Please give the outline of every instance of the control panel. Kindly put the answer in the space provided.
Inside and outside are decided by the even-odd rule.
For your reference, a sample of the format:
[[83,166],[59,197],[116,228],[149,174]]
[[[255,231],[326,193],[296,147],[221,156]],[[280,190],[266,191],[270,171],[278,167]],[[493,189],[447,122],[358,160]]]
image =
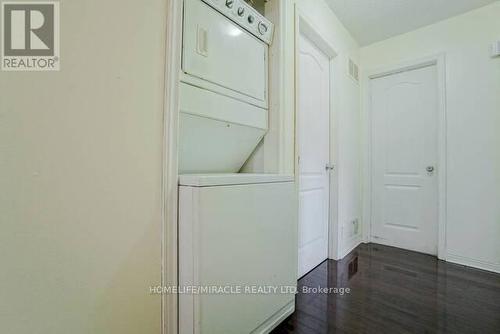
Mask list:
[[230,19],[252,34],[266,43],[271,45],[274,29],[274,25],[266,18],[255,9],[243,0],[201,0],[218,11],[222,14]]

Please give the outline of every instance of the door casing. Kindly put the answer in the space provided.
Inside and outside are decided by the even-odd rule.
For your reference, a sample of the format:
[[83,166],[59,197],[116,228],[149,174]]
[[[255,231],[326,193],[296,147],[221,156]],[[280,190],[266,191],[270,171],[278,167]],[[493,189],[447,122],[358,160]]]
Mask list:
[[[330,103],[329,107],[330,115],[330,163],[337,167],[337,152],[336,145],[338,144],[336,127],[337,123],[337,116],[334,106],[334,95],[335,83],[333,75],[336,62],[340,60],[337,57],[337,53],[334,48],[315,26],[312,20],[308,19],[306,15],[301,11],[299,6],[295,3],[295,108],[295,179],[297,186],[297,198],[299,195],[299,173],[298,158],[299,154],[298,135],[297,117],[298,113],[299,79],[299,43],[300,35],[302,34],[315,44],[330,60]],[[338,174],[335,169],[330,176],[330,191],[328,229],[328,259],[338,259],[341,255],[341,241],[340,230],[338,226]]]
[[362,77],[364,90],[363,92],[364,110],[363,131],[364,135],[363,142],[363,212],[363,236],[364,242],[377,242],[371,238],[372,208],[372,147],[370,139],[372,134],[371,129],[372,120],[371,113],[372,109],[371,100],[370,80],[402,72],[418,69],[432,65],[436,66],[437,73],[438,123],[437,130],[438,128],[438,172],[436,176],[438,179],[438,253],[437,255],[439,259],[446,260],[446,172],[447,151],[446,136],[446,83],[445,71],[446,61],[444,53],[431,56],[402,63],[383,67],[365,72]]
[[[177,242],[178,238],[177,224],[178,194],[178,132],[179,110],[179,76],[181,69],[182,27],[183,0],[167,0],[166,31],[165,68],[164,74],[165,84],[163,114],[163,153],[162,180],[162,216],[161,225],[162,229],[161,242],[162,259],[161,264],[161,286],[178,286],[178,246]],[[178,294],[161,294],[161,334],[173,334],[178,333]]]

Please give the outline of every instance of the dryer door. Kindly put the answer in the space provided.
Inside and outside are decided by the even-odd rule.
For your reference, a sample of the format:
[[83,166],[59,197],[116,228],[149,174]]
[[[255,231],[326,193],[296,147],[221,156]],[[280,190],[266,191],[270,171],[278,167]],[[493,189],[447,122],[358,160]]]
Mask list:
[[200,0],[186,0],[184,11],[183,62],[183,71],[188,74],[252,98],[261,102],[266,102],[267,76],[267,45],[248,33],[230,20]]

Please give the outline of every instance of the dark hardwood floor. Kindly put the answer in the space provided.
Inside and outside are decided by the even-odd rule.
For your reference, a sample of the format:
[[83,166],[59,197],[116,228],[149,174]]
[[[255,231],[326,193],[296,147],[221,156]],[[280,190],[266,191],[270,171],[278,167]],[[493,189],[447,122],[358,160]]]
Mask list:
[[[341,261],[327,260],[299,280],[299,293],[296,298],[296,311],[273,331],[274,334],[289,333],[468,333],[500,333],[500,275],[440,261],[432,256],[375,244],[362,244]],[[319,287],[327,288],[350,288],[350,293],[341,295],[333,293],[302,293],[304,287]]]

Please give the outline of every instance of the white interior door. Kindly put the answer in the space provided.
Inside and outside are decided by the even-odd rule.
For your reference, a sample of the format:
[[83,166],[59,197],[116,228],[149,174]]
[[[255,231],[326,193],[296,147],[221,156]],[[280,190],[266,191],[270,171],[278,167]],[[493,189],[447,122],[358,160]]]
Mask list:
[[328,228],[329,206],[329,171],[325,168],[329,162],[329,115],[330,93],[330,74],[328,57],[306,38],[301,35],[299,42],[298,112],[297,119],[299,162],[299,250],[298,258],[299,278],[325,260],[328,255]]
[[437,254],[438,225],[437,160],[438,162],[437,141],[438,102],[437,97],[437,73],[435,65],[370,80],[371,82],[372,104],[372,240],[375,242],[430,254]]

